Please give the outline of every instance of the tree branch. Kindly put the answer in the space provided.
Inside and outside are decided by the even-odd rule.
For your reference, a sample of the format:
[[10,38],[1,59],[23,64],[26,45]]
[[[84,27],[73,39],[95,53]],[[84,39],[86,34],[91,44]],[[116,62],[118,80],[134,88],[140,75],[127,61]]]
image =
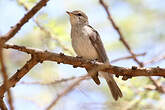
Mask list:
[[[4,86],[7,91],[8,98],[7,99],[9,104],[10,110],[14,110],[12,96],[11,92],[9,88],[7,90],[6,88],[8,87],[8,83],[7,79],[8,81],[8,76],[6,70],[5,64],[4,63],[3,50],[2,45],[3,45],[1,41],[0,44],[1,42],[0,47],[0,58],[1,72],[2,73]],[[0,107],[2,110],[5,109],[7,108],[3,108],[6,106],[5,105],[3,101],[3,97],[0,97],[0,103],[2,103],[2,105]]]
[[0,106],[1,110],[8,110],[2,98],[0,98]]
[[[115,23],[111,15],[109,9],[108,11],[108,6],[103,0],[99,0],[100,3],[104,8],[108,16],[109,21],[113,24],[112,25],[114,28],[118,33],[119,34],[120,40],[126,48],[131,55],[132,55],[133,59],[140,67],[144,67],[144,63],[139,61],[136,57],[136,55],[135,55],[130,47],[124,38],[122,33],[121,32],[119,28]],[[157,82],[156,84],[153,78],[149,76],[150,82],[151,80],[153,84],[157,87],[158,87],[158,86]],[[124,78],[123,76],[123,79],[127,79],[129,78]],[[160,88],[157,88],[158,91]]]
[[11,30],[0,38],[0,42],[1,41],[4,43],[13,37],[21,28],[24,24],[28,22],[30,18],[31,18],[44,6],[46,6],[46,3],[50,0],[40,0],[28,13],[24,15],[24,16],[16,25],[11,27]]
[[[69,64],[74,66],[72,67],[80,67],[84,68],[96,66],[105,65],[103,64],[98,62],[94,63],[88,60],[83,60],[85,59],[69,56],[65,55],[61,53],[59,54],[51,52],[38,50],[33,49],[24,47],[23,46],[11,45],[4,45],[4,48],[8,49],[10,48],[18,50],[29,54],[34,55],[37,57],[38,62],[47,61],[54,61],[58,63]],[[152,68],[139,68],[135,66],[134,66],[131,68],[127,68],[111,65],[113,66],[108,66],[108,68],[104,70],[104,71],[112,73],[112,74],[116,74],[122,76],[128,75],[129,76],[165,76],[165,69],[163,68],[158,67]]]
[[6,89],[7,91],[10,87],[14,87],[17,82],[25,75],[39,62],[37,57],[36,56],[32,56],[32,58],[19,70],[17,70],[17,71],[12,77],[7,80],[8,84],[8,86],[5,86],[5,84],[2,84],[0,87],[0,97],[3,97],[5,92],[6,92]]
[[75,86],[79,85],[79,83],[85,79],[90,75],[87,74],[81,77],[78,78],[80,79],[78,79],[72,84],[68,87],[62,92],[57,96],[58,97],[54,99],[56,100],[53,100],[51,104],[48,106],[46,110],[50,110],[59,100],[60,99],[72,90]]
[[[46,35],[47,33],[47,36],[54,40],[55,40],[57,45],[62,48],[62,50],[67,52],[71,55],[75,55],[74,54],[71,50],[61,43],[59,39],[58,40],[58,36],[54,36],[54,34],[53,34],[43,26],[41,25],[37,19],[33,19],[33,20],[37,26],[38,26],[41,31],[43,31]],[[18,3],[23,6],[26,11],[30,10],[28,8],[25,4],[23,4],[25,3],[20,0],[18,0]]]
[[65,82],[77,79],[78,78],[80,77],[71,77],[69,78],[64,78],[50,82],[45,83],[41,82],[25,82],[23,81],[18,84],[26,84],[39,85],[53,85]]
[[10,48],[18,50],[32,55],[32,58],[19,70],[8,80],[8,86],[5,90],[4,87],[4,83],[1,87],[0,85],[0,96],[2,97],[4,93],[6,90],[7,89],[14,86],[17,82],[33,68],[37,63],[45,61],[54,61],[58,63],[61,63],[73,65],[73,67],[82,67],[84,68],[96,66],[106,66],[106,69],[102,70],[103,71],[108,72],[112,74],[116,74],[118,76],[127,76],[131,77],[138,76],[165,76],[165,69],[163,68],[156,67],[154,68],[139,68],[134,66],[131,68],[127,68],[116,66],[110,65],[106,65],[98,62],[94,63],[88,60],[85,60],[80,58],[69,56],[67,56],[61,53],[59,54],[46,51],[36,50],[28,48],[22,46],[12,45],[4,45],[4,49],[5,48],[9,49]]
[[108,9],[108,5],[102,0],[99,0],[100,3],[104,8],[108,16],[109,21],[113,24],[112,25],[119,35],[120,39],[120,40],[126,48],[128,51],[132,56],[135,62],[139,65],[141,66],[139,67],[143,67],[144,66],[142,62],[141,62],[137,59],[135,54],[134,54],[132,50],[125,39],[124,38],[124,37],[119,28],[114,21]]
[[[121,60],[125,60],[132,59],[134,57],[132,56],[126,56],[124,57],[118,58],[110,61],[110,63],[112,63],[117,62]],[[142,53],[140,54],[135,54],[136,57],[141,56],[145,56],[146,54],[147,53]]]

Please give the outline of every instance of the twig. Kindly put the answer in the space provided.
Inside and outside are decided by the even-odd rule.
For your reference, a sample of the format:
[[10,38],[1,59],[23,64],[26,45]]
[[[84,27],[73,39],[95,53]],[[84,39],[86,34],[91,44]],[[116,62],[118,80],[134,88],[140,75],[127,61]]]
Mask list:
[[144,63],[146,65],[155,63],[160,61],[164,59],[165,59],[165,55],[160,55],[162,56],[157,56],[148,61]]
[[11,30],[0,38],[0,41],[4,43],[5,42],[12,38],[21,28],[24,24],[28,22],[30,18],[31,18],[44,6],[46,6],[46,3],[50,0],[40,0],[28,13],[24,15],[24,16],[16,25],[11,27]]
[[2,98],[0,98],[0,106],[1,110],[8,110]]
[[137,59],[135,54],[133,52],[128,44],[124,38],[122,33],[121,32],[119,28],[115,23],[108,9],[108,7],[106,3],[102,0],[99,0],[100,3],[104,8],[108,16],[109,21],[113,24],[112,25],[117,32],[118,32],[120,39],[120,40],[124,45],[127,49],[128,51],[132,56],[135,62],[137,62],[138,66],[139,64],[141,68],[142,67],[144,66],[142,62],[141,62]]
[[[2,86],[1,84],[0,91],[0,97],[2,101],[3,99],[3,97],[6,90],[8,91],[8,95],[9,99],[10,109],[12,110],[15,108],[12,105],[12,101],[11,94],[9,90],[9,88],[13,86],[28,72],[34,65],[38,63],[37,60],[33,60],[34,58],[33,56],[32,59],[24,65],[24,67],[18,71],[7,81],[8,78],[6,73],[5,71],[5,67],[2,65],[4,65],[2,60],[4,59],[1,57],[2,71],[4,78],[4,82]],[[6,42],[14,36],[21,28],[24,24],[28,22],[30,18],[31,18],[44,6],[46,6],[46,3],[50,0],[40,0],[28,13],[24,15],[24,16],[15,26],[11,27],[11,29],[4,35],[0,37],[0,44],[1,54],[2,52],[2,47],[4,44]],[[15,75],[18,75],[16,74],[20,75],[20,77]],[[4,105],[4,104],[5,103],[1,104]],[[31,66],[30,64],[31,62]]]
[[48,106],[46,110],[50,110],[60,99],[72,90],[75,86],[80,85],[78,84],[89,76],[87,73],[85,76],[81,77],[78,79],[76,80],[78,81],[76,81],[68,87],[55,98],[55,100],[53,100],[51,104]]
[[3,83],[0,87],[0,97],[3,97],[5,92],[6,92],[6,89],[7,91],[10,87],[14,87],[17,82],[26,74],[32,69],[30,68],[33,68],[39,61],[38,62],[37,57],[32,56],[32,58],[19,70],[17,70],[17,71],[12,77],[7,80],[8,84],[7,88]]
[[[0,61],[1,65],[0,63],[1,67],[1,70],[3,78],[4,86],[6,88],[3,88],[7,90],[8,100],[9,105],[10,109],[10,110],[14,110],[12,96],[11,92],[9,88],[7,88],[8,86],[8,81],[7,83],[8,77],[5,66],[3,57],[3,53],[2,44],[0,44]],[[3,101],[3,97],[0,97],[1,100],[0,101]],[[3,104],[3,102],[0,102],[1,103]],[[2,107],[1,109],[3,109]]]
[[46,110],[50,110],[58,101],[58,100],[64,96],[68,93],[76,86],[82,81],[86,79],[88,76],[92,76],[94,74],[98,71],[102,70],[110,66],[111,65],[105,65],[107,64],[103,65],[100,65],[89,71],[87,75],[86,73],[86,75],[81,77],[71,85],[67,88],[63,91],[65,92],[60,93],[54,101],[50,104]]
[[165,91],[164,87],[161,86],[157,81],[150,77],[149,77],[153,84],[155,85],[156,89],[157,90],[161,93],[165,93]]
[[[42,31],[48,35],[48,36],[54,40],[55,40],[57,45],[62,48],[63,51],[67,51],[70,55],[74,55],[74,54],[71,50],[61,43],[57,37],[54,37],[54,35],[52,33],[39,23],[37,19],[33,19],[33,20],[40,29]],[[26,11],[28,11],[28,7],[21,1],[19,0],[18,2],[23,6]]]
[[74,80],[80,77],[70,77],[72,78],[67,78],[63,79],[65,78],[58,80],[54,80],[56,81],[46,83],[38,82],[23,82],[23,81],[18,84],[28,84],[41,85],[52,85],[61,83],[69,81]]
[[[116,58],[118,59],[111,60],[111,63],[117,62],[123,60],[132,59],[134,57],[130,56],[125,56],[127,57]],[[145,56],[147,54],[145,53],[140,53],[142,54],[137,54],[135,55],[136,57],[141,56]]]

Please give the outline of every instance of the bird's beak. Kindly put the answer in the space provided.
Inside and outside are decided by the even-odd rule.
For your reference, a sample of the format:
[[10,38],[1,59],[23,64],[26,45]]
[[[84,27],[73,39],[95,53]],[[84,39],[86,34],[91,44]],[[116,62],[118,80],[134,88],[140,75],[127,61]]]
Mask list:
[[74,15],[71,13],[73,12],[66,11],[66,13],[70,16]]

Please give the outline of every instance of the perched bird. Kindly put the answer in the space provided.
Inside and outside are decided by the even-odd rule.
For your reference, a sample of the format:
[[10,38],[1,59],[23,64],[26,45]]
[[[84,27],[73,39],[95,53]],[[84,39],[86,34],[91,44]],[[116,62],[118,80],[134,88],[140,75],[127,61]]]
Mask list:
[[[76,11],[68,12],[67,10],[67,14],[70,16],[71,30],[71,34],[72,46],[74,50],[78,56],[88,60],[96,60],[96,59],[100,62],[107,64],[110,64],[104,48],[103,44],[99,35],[97,31],[90,26],[88,22],[88,18],[86,14],[84,12],[77,10]],[[105,72],[100,72],[99,70],[99,74],[101,74],[105,79],[109,87],[113,97],[116,101],[120,97],[122,97],[122,93],[120,89],[116,83],[114,79],[112,74]],[[91,76],[92,78],[98,86],[100,83],[100,81],[98,77],[98,72],[95,76]],[[85,69],[89,72],[92,68],[87,68]]]

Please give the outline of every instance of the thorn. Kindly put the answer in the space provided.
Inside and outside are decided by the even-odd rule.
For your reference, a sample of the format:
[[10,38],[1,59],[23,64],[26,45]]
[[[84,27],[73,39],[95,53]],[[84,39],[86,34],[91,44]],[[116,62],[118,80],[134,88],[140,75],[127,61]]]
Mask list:
[[132,66],[132,70],[136,70],[138,68],[136,66]]
[[116,73],[115,77],[119,78],[119,75],[117,74]]
[[65,56],[63,55],[65,54],[60,52],[60,56]]
[[73,65],[73,68],[77,68],[77,66],[75,65]]
[[124,75],[122,78],[122,80],[126,80],[125,81],[129,79],[130,78],[132,78],[132,76],[128,76]]
[[19,70],[18,68],[17,72],[21,71]]
[[41,60],[38,62],[43,63],[44,60]]

